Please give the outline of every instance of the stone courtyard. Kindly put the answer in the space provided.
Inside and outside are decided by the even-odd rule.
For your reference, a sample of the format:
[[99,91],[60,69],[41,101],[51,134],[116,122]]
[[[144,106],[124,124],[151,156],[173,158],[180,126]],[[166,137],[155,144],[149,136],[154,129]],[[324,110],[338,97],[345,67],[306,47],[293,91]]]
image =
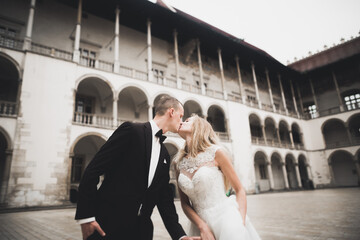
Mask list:
[[[247,196],[248,204],[248,214],[254,226],[263,240],[277,240],[282,239],[291,240],[295,239],[308,240],[360,240],[360,188],[344,188],[340,189],[327,189],[311,191],[304,191],[273,193],[254,195]],[[18,212],[4,213],[0,214],[0,240],[15,239],[24,239],[35,240],[46,239],[61,240],[81,239],[80,227],[73,220],[75,211],[74,207],[65,209]],[[155,210],[152,218],[155,225],[154,240],[166,240],[170,239],[168,234],[165,229],[157,211]],[[175,202],[181,222],[186,230],[187,220],[186,216],[182,212],[179,200]]]

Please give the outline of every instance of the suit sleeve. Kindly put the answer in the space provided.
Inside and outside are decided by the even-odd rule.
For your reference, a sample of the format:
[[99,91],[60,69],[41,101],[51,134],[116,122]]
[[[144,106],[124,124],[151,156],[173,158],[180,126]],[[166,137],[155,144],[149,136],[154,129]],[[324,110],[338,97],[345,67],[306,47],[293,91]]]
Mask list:
[[168,170],[167,178],[167,182],[163,187],[160,192],[159,201],[157,205],[158,209],[163,221],[166,228],[170,235],[173,240],[178,240],[182,237],[186,235],[186,234],[182,227],[179,223],[179,218],[176,212],[176,209],[174,203],[173,192],[169,183],[170,178],[169,176],[169,172]]
[[128,145],[131,134],[133,128],[131,122],[125,122],[118,128],[96,154],[92,160],[87,167],[82,178],[79,186],[78,199],[76,214],[75,219],[77,220],[92,217],[94,217],[96,213],[96,205],[97,185],[99,182],[99,176],[103,175],[106,171],[112,167],[115,161],[119,161],[120,157],[124,155],[125,151],[128,149]]

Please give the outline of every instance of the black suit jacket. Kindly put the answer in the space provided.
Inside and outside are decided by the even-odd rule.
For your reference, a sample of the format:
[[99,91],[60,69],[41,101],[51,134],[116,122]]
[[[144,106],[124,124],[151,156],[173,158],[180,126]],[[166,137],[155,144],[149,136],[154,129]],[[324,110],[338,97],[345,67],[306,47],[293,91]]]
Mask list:
[[[164,145],[162,143],[159,160],[155,174],[152,183],[148,189],[148,175],[152,144],[152,133],[150,123],[135,123],[125,122],[118,128],[101,148],[89,164],[85,171],[79,186],[79,194],[75,219],[82,219],[95,216],[97,221],[106,233],[108,239],[152,239],[153,227],[150,217],[156,204],[160,214],[166,227],[172,238],[176,240],[185,235],[184,230],[178,222],[178,216],[173,201],[173,195],[169,183],[169,177],[170,157]],[[104,174],[105,178],[99,190],[97,190],[97,185],[99,181],[99,176]]]

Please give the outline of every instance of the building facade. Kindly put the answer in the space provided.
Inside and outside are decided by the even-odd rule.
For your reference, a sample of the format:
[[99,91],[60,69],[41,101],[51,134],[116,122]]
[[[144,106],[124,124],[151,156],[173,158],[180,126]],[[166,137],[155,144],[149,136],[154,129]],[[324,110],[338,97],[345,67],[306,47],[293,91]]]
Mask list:
[[[88,163],[117,127],[124,121],[147,121],[153,118],[153,108],[159,98],[165,94],[176,97],[184,104],[185,118],[194,113],[208,119],[221,140],[221,144],[230,152],[235,169],[248,193],[344,186],[358,186],[360,173],[360,56],[359,37],[285,67],[265,52],[160,1],[155,4],[144,0],[105,0],[100,7],[96,0],[77,1],[59,0],[2,0],[0,13],[0,207],[11,207],[61,205],[76,201],[77,186]],[[171,156],[175,156],[184,143],[178,135],[169,133],[165,144]],[[171,182],[176,196],[175,172],[171,170]]]

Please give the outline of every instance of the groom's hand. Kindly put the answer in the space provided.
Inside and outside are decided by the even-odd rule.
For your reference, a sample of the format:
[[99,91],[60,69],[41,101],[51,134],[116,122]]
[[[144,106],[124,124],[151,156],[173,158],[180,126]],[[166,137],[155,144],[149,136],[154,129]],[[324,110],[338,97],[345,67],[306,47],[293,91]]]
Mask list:
[[81,224],[82,236],[83,234],[83,240],[85,240],[96,231],[103,237],[105,236],[105,233],[100,226],[96,221],[94,221],[90,222]]
[[186,236],[186,237],[181,238],[181,240],[201,240],[201,237],[196,236],[198,237],[190,237]]

